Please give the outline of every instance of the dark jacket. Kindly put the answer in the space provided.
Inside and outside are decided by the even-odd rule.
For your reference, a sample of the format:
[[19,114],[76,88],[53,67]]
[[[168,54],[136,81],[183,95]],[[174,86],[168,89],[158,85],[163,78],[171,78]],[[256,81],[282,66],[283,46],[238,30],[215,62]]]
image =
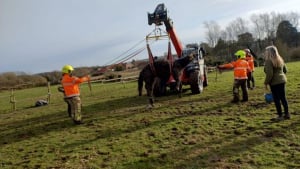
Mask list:
[[266,60],[264,68],[264,73],[265,71],[266,77],[264,83],[264,84],[275,85],[283,83],[286,83],[287,79],[285,73],[286,75],[287,69],[285,65],[277,68],[273,67],[273,64],[271,60]]

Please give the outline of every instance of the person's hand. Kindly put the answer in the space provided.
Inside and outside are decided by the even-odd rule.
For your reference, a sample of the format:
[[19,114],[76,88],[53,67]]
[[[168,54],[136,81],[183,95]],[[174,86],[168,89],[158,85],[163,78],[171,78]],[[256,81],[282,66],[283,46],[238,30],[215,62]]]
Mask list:
[[59,86],[58,89],[58,91],[64,93],[64,88],[61,86]]
[[219,64],[216,68],[217,71],[221,74],[223,71],[224,70],[222,66],[220,65]]

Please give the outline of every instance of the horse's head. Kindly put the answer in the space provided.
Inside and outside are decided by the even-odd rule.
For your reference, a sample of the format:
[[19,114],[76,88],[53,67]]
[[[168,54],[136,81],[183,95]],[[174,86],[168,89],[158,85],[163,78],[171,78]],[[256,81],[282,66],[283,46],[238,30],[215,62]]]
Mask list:
[[199,51],[203,57],[208,55],[208,54],[203,47],[202,48],[201,46]]
[[191,61],[195,58],[195,53],[193,52],[188,56],[188,60]]

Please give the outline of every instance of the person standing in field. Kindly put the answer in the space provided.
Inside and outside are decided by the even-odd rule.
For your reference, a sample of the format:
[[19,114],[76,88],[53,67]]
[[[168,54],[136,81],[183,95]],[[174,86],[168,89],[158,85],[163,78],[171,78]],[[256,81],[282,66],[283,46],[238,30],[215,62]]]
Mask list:
[[[277,118],[270,119],[273,120],[279,120],[290,119],[290,117],[287,99],[286,98],[285,85],[287,81],[287,78],[285,74],[287,73],[287,69],[285,65],[285,63],[283,59],[280,55],[276,47],[274,46],[267,46],[264,54],[265,56],[265,67],[264,65],[265,78],[264,83],[266,90],[268,90],[268,86],[270,86],[277,113]],[[283,114],[282,109],[281,105],[282,105],[284,109],[284,113]]]
[[[250,50],[248,49],[244,49],[244,50],[246,53],[246,62],[247,60],[250,68],[250,69],[247,73],[247,88],[250,89],[254,89],[255,87],[254,72],[255,67],[254,64],[254,57],[252,55]],[[252,81],[252,85],[251,87],[251,83]]]
[[241,86],[242,92],[242,97],[243,95],[242,102],[247,102],[248,100],[248,92],[246,84],[247,78],[247,72],[250,70],[248,62],[244,59],[246,59],[246,52],[243,50],[238,50],[235,54],[236,57],[237,55],[237,60],[233,62],[221,65],[218,66],[218,69],[233,69],[234,71],[234,75],[233,94],[233,98],[232,102],[235,103],[239,102],[239,89]]
[[64,99],[66,103],[67,101],[68,106],[70,109],[71,117],[72,118],[74,123],[77,124],[82,124],[81,105],[80,93],[79,84],[80,84],[91,79],[89,78],[91,77],[87,76],[80,78],[77,77],[72,75],[72,73],[74,70],[74,68],[70,65],[65,65],[64,67],[63,65],[62,72],[63,76],[61,82],[64,92]]

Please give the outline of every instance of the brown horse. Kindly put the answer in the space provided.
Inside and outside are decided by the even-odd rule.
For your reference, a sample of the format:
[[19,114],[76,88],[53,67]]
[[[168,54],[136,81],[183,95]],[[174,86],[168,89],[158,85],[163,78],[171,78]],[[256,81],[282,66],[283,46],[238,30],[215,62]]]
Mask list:
[[155,71],[152,70],[150,64],[146,65],[142,70],[139,75],[138,82],[138,86],[139,96],[142,96],[143,82],[145,82],[145,88],[147,92],[147,96],[149,97],[149,102],[153,107],[153,103],[154,101],[153,96],[161,96],[166,94],[166,92],[167,82],[170,76],[170,66],[168,61],[163,60],[159,60],[154,62],[153,65]]
[[194,59],[194,55],[193,53],[188,56],[175,60],[173,64],[172,73],[173,76],[175,81],[176,81],[176,90],[181,98],[182,88],[181,78],[184,68]]
[[181,84],[180,77],[185,66],[189,64],[193,59],[195,55],[191,55],[189,56],[178,59],[174,61],[172,69],[170,69],[170,65],[168,61],[164,60],[155,61],[153,64],[154,72],[151,68],[150,64],[146,65],[142,70],[139,75],[138,82],[138,86],[139,96],[143,95],[142,94],[143,82],[145,82],[145,86],[147,93],[148,98],[149,96],[149,102],[150,106],[153,106],[154,100],[153,96],[162,96],[166,94],[167,83],[172,73],[172,75],[176,82],[176,89],[180,95],[181,91]]

